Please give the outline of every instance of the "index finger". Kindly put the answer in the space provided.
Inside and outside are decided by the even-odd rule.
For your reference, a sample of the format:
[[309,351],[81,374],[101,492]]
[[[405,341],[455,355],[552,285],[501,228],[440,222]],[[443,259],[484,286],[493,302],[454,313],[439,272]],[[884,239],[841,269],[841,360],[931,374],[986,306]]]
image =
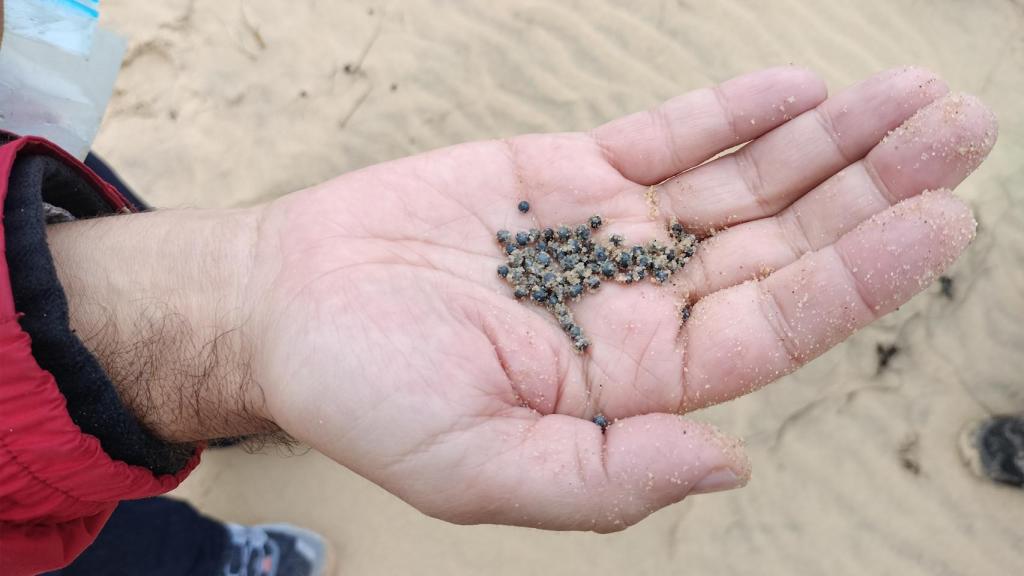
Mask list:
[[877,318],[896,309],[925,287],[962,252],[974,235],[975,223],[968,207],[947,191],[928,192],[904,201],[869,220],[840,238],[836,243],[809,254],[760,281],[753,281],[717,292],[697,303],[682,335],[686,339],[682,410],[690,410],[735,398],[760,387],[805,364]]

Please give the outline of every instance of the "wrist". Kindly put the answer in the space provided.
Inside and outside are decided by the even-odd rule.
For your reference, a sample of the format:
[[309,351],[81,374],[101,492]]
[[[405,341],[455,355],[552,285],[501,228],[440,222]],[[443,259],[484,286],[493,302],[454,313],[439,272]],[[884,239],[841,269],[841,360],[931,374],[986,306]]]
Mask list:
[[168,211],[88,220],[49,226],[48,239],[58,275],[68,299],[71,327],[108,373],[124,403],[146,427],[169,442],[182,442],[274,431],[276,427],[265,412],[260,386],[253,380],[251,368],[257,339],[253,329],[254,300],[248,294],[254,244],[261,215],[260,209]]

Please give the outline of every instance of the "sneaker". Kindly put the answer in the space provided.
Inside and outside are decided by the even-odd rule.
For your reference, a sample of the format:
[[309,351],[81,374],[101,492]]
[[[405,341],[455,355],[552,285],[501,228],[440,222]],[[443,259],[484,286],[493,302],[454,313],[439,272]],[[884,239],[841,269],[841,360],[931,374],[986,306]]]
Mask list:
[[230,539],[228,560],[222,572],[222,576],[324,576],[329,573],[332,555],[330,547],[322,537],[313,532],[287,524],[273,524],[250,526],[226,524]]
[[993,416],[967,427],[961,437],[960,446],[962,454],[968,465],[977,475],[995,482],[1017,487],[1024,487],[1024,416]]

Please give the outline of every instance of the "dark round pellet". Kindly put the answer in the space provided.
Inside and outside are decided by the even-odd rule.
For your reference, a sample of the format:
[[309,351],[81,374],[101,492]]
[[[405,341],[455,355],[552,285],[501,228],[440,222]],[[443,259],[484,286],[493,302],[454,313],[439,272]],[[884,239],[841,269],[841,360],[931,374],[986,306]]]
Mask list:
[[592,418],[592,422],[597,425],[601,428],[603,432],[610,424],[607,418],[602,414],[598,414]]
[[691,314],[691,307],[688,305],[684,305],[680,311],[680,316],[683,323],[684,323],[690,318]]
[[[497,273],[513,286],[516,299],[530,298],[546,309],[568,335],[575,351],[585,353],[591,344],[574,320],[569,306],[572,301],[578,301],[585,293],[597,290],[605,280],[628,284],[636,284],[649,276],[661,283],[667,282],[673,272],[682,268],[696,248],[697,239],[676,222],[669,224],[668,228],[674,240],[669,247],[656,240],[640,245],[626,245],[624,237],[616,234],[609,236],[607,242],[597,243],[594,231],[605,223],[596,214],[582,224],[526,230],[514,233],[505,230],[497,231],[496,237],[508,255],[507,261],[497,267]],[[683,323],[689,318],[690,310],[684,306],[679,313]]]
[[518,204],[518,210],[522,213],[526,214],[525,213],[529,212],[530,206],[529,202],[524,200]]

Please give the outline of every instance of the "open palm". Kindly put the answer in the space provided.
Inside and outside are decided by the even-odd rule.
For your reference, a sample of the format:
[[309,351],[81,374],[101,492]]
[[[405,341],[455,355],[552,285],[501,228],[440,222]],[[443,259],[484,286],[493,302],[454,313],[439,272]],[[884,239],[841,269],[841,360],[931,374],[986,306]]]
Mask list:
[[[979,164],[995,140],[993,115],[972,97],[946,95],[945,84],[918,68],[885,72],[828,100],[821,80],[803,69],[781,68],[750,74],[582,133],[534,135],[457,146],[368,168],[281,199],[265,207],[252,289],[259,301],[255,377],[263,388],[269,412],[283,429],[430,514],[456,523],[492,522],[560,529],[618,530],[687,495],[742,485],[750,474],[740,448],[712,429],[678,415],[755,390],[806,362],[920,291],[961,252],[974,234],[970,211],[947,192],[920,193],[955,186]],[[692,262],[664,286],[607,284],[574,306],[575,318],[593,343],[586,354],[577,354],[552,317],[541,307],[515,301],[494,268],[504,260],[494,232],[581,223],[594,213],[604,217],[603,234],[622,233],[630,244],[664,236],[664,222],[673,217],[704,238]],[[615,421],[605,432],[589,420],[598,413]],[[679,306],[692,303],[691,320],[680,324]],[[515,210],[524,198],[533,206],[527,215]],[[709,162],[715,155],[746,142],[742,148]]]

